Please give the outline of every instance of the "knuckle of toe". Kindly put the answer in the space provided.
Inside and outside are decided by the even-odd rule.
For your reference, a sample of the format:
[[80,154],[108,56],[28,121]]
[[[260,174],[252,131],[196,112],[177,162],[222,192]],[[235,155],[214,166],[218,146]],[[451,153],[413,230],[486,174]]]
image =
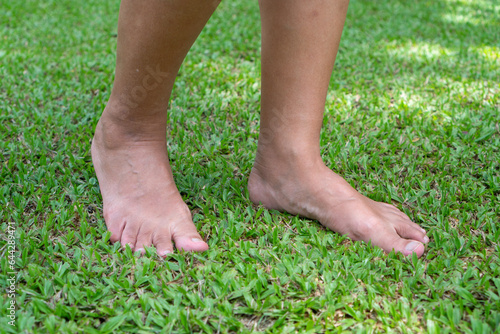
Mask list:
[[368,236],[369,236],[378,231],[380,231],[381,228],[380,223],[378,220],[368,220],[358,226],[358,228],[352,233],[359,239],[365,239],[367,235]]
[[153,236],[153,243],[156,245],[170,245],[171,243],[171,237],[169,234],[163,233],[158,233]]

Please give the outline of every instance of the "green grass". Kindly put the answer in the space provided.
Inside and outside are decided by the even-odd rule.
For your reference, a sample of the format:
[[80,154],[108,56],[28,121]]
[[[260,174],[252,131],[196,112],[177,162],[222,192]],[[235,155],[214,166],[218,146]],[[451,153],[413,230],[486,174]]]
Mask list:
[[[500,85],[500,6],[496,0],[387,1],[352,0],[327,102],[321,142],[324,161],[359,190],[373,199],[394,203],[430,232],[431,241],[423,257],[406,259],[326,231],[318,223],[253,206],[245,188],[257,144],[260,89],[260,33],[257,1],[224,1],[187,57],[176,83],[170,113],[168,145],[178,187],[193,212],[195,223],[212,248],[203,254],[176,254],[162,262],[151,248],[142,258],[109,243],[102,215],[102,203],[88,150],[94,127],[110,93],[114,70],[118,1],[0,1],[0,116],[1,182],[0,190],[1,256],[0,333],[187,332],[300,332],[492,333],[500,330],[500,262],[498,257],[500,233]],[[7,323],[9,297],[6,292],[9,264],[7,241],[7,223],[15,224],[17,249],[15,261],[17,315],[14,328]]]

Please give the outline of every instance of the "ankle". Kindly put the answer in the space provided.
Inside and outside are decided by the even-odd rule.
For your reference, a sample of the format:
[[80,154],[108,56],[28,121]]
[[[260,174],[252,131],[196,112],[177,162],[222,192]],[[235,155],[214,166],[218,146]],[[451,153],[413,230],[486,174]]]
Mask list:
[[138,142],[166,142],[166,121],[159,120],[155,121],[150,119],[137,119],[132,120],[127,118],[126,116],[116,115],[116,111],[112,111],[109,107],[106,107],[96,126],[94,137],[94,141],[109,148],[121,146],[125,143]]
[[145,131],[150,131],[152,127],[166,124],[167,120],[167,112],[168,100],[160,99],[160,100],[151,98],[139,105],[131,105],[119,95],[112,93],[104,110],[101,118],[109,123],[127,130],[127,131],[141,133]]
[[265,145],[259,143],[256,156],[255,163],[256,168],[274,169],[282,173],[285,169],[291,172],[295,171],[316,169],[317,168],[324,165],[321,157],[319,148],[312,145],[303,145],[303,143],[280,145]]

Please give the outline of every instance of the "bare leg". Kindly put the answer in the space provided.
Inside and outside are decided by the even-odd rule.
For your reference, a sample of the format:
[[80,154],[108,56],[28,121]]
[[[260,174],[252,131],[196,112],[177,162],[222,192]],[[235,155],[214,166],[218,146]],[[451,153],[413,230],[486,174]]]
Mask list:
[[261,125],[257,156],[249,181],[250,198],[255,203],[261,203],[268,208],[281,210],[318,220],[326,227],[357,240],[369,241],[388,252],[394,250],[408,255],[414,252],[420,257],[424,251],[424,243],[428,242],[425,231],[392,205],[373,201],[357,192],[343,179],[325,166],[320,155],[319,138],[328,86],[338,48],[347,10],[348,0],[260,0],[262,23],[262,100]]
[[122,245],[128,244],[136,251],[154,245],[161,256],[173,251],[173,241],[176,247],[189,251],[205,251],[209,246],[200,237],[192,221],[190,211],[180,196],[173,179],[166,146],[167,105],[177,72],[185,56],[218,4],[216,0],[158,0],[140,1],[122,0],[119,19],[116,77],[110,99],[97,126],[92,145],[92,157],[103,197],[104,217],[113,242],[120,241]]

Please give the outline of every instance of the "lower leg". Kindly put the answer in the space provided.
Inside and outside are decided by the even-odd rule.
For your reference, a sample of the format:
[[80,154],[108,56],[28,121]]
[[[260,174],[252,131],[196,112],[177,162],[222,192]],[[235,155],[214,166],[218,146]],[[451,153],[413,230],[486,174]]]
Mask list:
[[281,210],[319,220],[326,227],[357,240],[369,241],[389,252],[393,249],[407,255],[415,252],[419,257],[424,251],[424,243],[428,242],[425,232],[394,206],[373,201],[356,192],[347,182],[327,168],[321,160],[319,138],[328,86],[339,44],[349,0],[313,0],[309,1],[293,0],[261,0],[262,32],[262,98],[261,127],[256,161],[249,180],[249,192],[252,201],[273,209]]
[[117,63],[115,80],[109,101],[97,126],[92,145],[92,158],[103,198],[104,217],[113,242],[120,241],[123,246],[129,244],[133,250],[143,250],[145,246],[155,246],[160,256],[173,251],[172,240],[179,249],[199,251],[207,250],[208,246],[200,237],[192,221],[190,212],[180,195],[174,182],[166,148],[166,127],[168,102],[175,78],[183,60],[191,46],[216,7],[218,1],[196,0],[154,0],[143,2],[125,0],[121,2],[118,31]]

